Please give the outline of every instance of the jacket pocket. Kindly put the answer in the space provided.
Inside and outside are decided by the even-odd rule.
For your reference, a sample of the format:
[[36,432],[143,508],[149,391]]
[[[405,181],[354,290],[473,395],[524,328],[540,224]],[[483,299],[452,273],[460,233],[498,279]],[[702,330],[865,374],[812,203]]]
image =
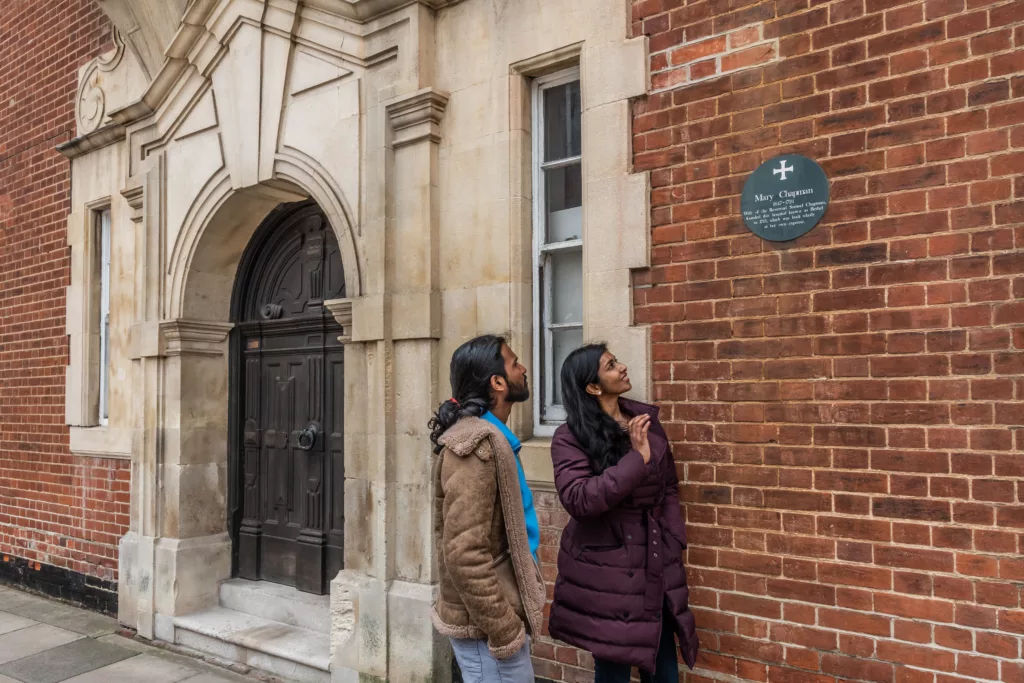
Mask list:
[[603,544],[601,545],[591,544],[589,545],[582,545],[577,548],[576,555],[576,559],[581,561],[585,564],[591,564],[617,566],[624,566],[628,557],[627,550],[624,544]]
[[510,551],[506,551],[494,559],[492,563],[495,572],[501,595],[525,624],[528,624],[524,606],[514,568],[512,564]]

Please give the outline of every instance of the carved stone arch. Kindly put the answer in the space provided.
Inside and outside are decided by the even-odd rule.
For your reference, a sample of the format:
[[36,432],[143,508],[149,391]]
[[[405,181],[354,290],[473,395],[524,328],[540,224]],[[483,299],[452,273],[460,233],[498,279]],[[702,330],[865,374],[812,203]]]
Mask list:
[[359,263],[347,205],[336,188],[297,154],[277,162],[275,180],[241,190],[233,190],[226,172],[222,170],[210,178],[198,195],[171,249],[168,267],[168,316],[174,318],[228,320],[230,312],[230,295],[243,252],[262,220],[280,204],[310,199],[315,201],[323,211],[332,230],[343,265],[346,297],[358,297],[362,291]]
[[328,218],[335,232],[346,270],[346,285],[349,298],[362,296],[364,286],[362,269],[356,248],[356,233],[360,230],[358,217],[342,191],[329,174],[313,159],[299,150],[287,148],[276,155],[274,169],[274,178],[293,183],[305,189],[311,198],[315,199]]

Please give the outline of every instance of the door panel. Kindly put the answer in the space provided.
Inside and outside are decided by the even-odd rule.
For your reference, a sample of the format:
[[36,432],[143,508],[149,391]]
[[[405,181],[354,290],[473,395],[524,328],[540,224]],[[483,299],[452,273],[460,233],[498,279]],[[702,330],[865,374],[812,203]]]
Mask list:
[[275,235],[254,238],[266,254],[249,258],[252,277],[239,277],[247,283],[240,305],[243,320],[239,322],[242,371],[238,373],[241,395],[236,403],[240,412],[239,460],[242,518],[237,531],[239,576],[293,585],[304,591],[326,593],[329,582],[344,565],[344,455],[343,451],[344,371],[343,347],[337,340],[343,331],[322,305],[323,300],[344,296],[344,281],[336,241],[325,218],[314,205],[305,205],[279,216]]

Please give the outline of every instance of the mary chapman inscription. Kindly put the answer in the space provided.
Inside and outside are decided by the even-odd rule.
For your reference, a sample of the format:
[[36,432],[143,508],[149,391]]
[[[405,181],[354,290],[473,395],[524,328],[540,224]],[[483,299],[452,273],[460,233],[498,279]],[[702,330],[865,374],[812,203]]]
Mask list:
[[764,163],[753,172],[745,184],[741,198],[741,209],[744,222],[751,231],[766,240],[781,242],[793,240],[811,230],[823,217],[829,203],[829,189],[828,180],[824,172],[816,162],[804,156],[792,154],[776,157]]

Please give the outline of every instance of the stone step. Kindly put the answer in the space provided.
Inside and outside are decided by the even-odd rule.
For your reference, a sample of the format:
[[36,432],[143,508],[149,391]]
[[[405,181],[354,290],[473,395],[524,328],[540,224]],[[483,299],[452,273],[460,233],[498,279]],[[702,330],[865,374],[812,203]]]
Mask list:
[[221,607],[217,607],[206,611],[174,618],[175,633],[174,638],[176,645],[229,661],[244,664],[282,678],[302,683],[330,683],[330,642],[327,634],[279,622]]
[[293,587],[262,581],[251,581],[243,579],[232,579],[221,584],[219,591],[219,601],[221,606],[235,611],[325,634],[330,634],[330,599],[328,595],[315,595],[301,592]]

